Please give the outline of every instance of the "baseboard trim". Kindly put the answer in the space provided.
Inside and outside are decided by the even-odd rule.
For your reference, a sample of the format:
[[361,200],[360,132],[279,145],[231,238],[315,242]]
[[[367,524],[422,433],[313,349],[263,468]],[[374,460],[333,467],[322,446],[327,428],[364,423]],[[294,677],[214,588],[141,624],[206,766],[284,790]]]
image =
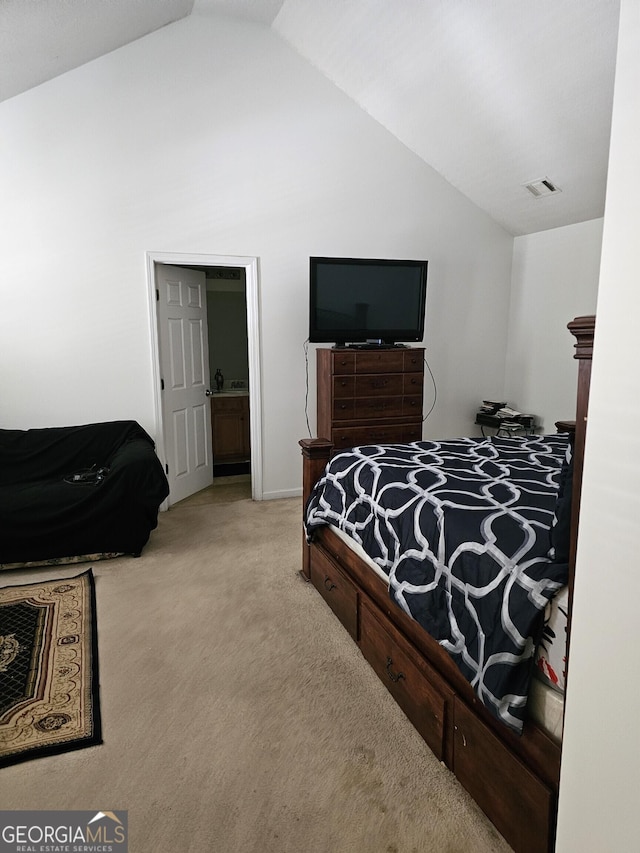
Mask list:
[[296,488],[298,489],[286,490],[282,490],[270,492],[263,492],[262,500],[271,500],[287,498],[302,497],[302,488]]

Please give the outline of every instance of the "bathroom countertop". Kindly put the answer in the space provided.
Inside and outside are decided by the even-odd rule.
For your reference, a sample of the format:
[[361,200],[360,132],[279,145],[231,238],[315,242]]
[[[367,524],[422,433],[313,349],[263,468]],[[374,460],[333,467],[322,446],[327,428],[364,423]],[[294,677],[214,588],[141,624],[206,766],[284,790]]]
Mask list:
[[249,391],[245,389],[237,390],[213,391],[211,395],[213,398],[224,397],[232,397],[249,396]]

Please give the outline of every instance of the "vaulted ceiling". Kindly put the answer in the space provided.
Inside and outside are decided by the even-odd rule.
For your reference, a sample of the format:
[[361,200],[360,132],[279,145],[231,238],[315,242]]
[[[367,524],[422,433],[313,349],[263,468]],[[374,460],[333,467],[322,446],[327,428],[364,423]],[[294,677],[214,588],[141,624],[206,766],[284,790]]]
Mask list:
[[[6,99],[193,13],[219,12],[267,25],[410,149],[510,232],[516,236],[603,216],[617,38],[618,0],[350,0],[197,0],[117,0],[0,0],[0,100]],[[525,187],[536,181],[540,196]],[[558,190],[550,195],[543,179]]]

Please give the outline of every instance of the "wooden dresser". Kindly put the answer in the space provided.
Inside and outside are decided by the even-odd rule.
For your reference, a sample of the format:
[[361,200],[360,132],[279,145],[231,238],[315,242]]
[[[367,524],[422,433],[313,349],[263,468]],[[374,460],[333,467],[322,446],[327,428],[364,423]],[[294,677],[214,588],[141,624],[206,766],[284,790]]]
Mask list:
[[422,439],[424,356],[424,348],[357,349],[353,348],[320,348],[316,351],[317,363],[317,435],[331,441],[337,451],[360,444],[377,443],[403,443]]

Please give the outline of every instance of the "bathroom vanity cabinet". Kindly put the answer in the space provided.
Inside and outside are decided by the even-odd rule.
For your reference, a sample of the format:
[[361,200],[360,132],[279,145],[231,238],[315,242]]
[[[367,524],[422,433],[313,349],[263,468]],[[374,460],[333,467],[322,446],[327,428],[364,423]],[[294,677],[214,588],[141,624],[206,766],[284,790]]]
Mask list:
[[249,397],[248,393],[221,392],[214,394],[211,398],[212,432],[214,464],[248,461],[250,457],[250,440]]

